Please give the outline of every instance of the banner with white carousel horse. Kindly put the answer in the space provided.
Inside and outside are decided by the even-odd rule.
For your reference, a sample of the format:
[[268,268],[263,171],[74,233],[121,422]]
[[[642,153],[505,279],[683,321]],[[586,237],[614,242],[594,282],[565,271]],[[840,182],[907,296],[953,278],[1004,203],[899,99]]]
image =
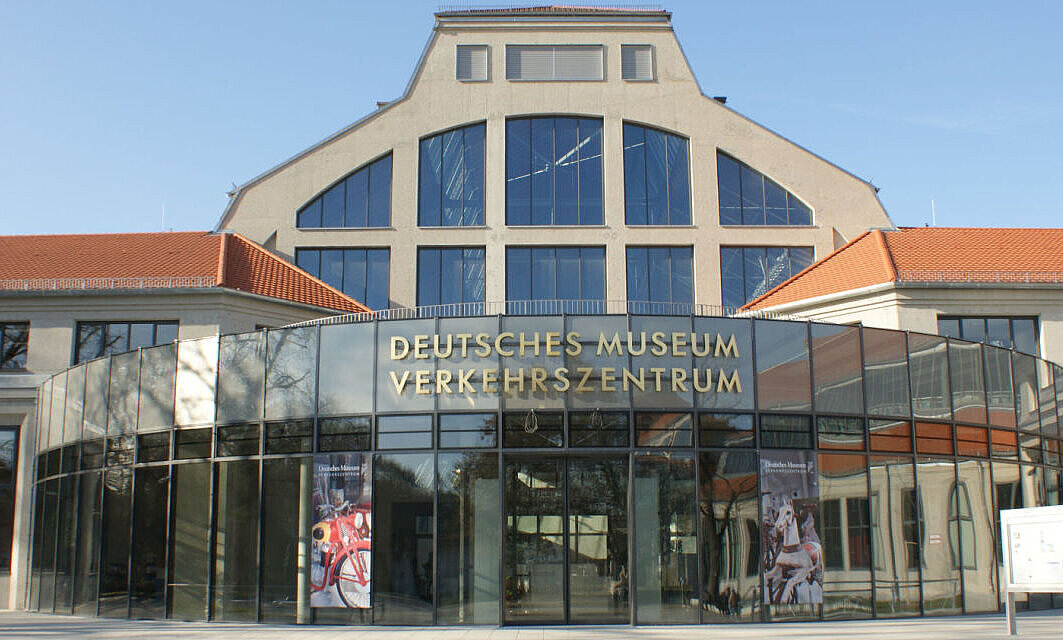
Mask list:
[[371,456],[363,453],[319,454],[314,459],[312,504],[314,512],[311,540],[310,605],[315,608],[370,608],[371,537],[372,531],[371,503],[372,489]]
[[818,478],[815,453],[807,450],[762,451],[761,457],[760,478],[762,502],[762,558],[764,573],[764,604],[822,604],[823,556],[820,539]]

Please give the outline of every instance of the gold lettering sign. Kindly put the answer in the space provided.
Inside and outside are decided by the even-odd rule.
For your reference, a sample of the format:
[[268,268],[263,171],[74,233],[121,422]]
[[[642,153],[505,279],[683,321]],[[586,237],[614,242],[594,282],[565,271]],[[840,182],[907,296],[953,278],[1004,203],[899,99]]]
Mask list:
[[[738,368],[678,368],[670,366],[602,367],[584,366],[547,368],[539,366],[445,368],[446,361],[453,358],[464,360],[470,357],[539,358],[580,357],[585,345],[579,332],[503,332],[498,333],[418,334],[411,337],[390,336],[390,361],[413,363],[434,358],[437,366],[436,371],[416,367],[412,370],[387,372],[391,383],[399,396],[408,390],[419,395],[466,395],[510,393],[565,393],[626,392],[630,390],[664,392],[743,393]],[[689,332],[630,332],[598,333],[594,354],[599,357],[702,358],[740,359],[738,343],[734,333],[725,339],[721,334]]]

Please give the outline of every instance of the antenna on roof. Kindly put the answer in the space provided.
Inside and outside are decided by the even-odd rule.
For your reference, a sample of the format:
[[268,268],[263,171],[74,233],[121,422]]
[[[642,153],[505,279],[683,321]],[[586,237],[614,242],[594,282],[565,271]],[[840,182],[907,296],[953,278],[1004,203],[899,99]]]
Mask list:
[[932,214],[931,225],[932,226],[936,227],[936,214],[935,203],[934,199],[931,199],[931,210]]

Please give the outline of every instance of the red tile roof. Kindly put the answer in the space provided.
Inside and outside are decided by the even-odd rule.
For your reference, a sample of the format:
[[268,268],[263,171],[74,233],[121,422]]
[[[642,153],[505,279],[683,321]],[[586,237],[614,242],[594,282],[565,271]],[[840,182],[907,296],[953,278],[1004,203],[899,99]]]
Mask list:
[[293,302],[348,312],[363,312],[369,309],[343,293],[276,256],[239,234],[199,232],[0,236],[0,290],[69,290],[94,289],[197,288],[222,287]]
[[500,7],[458,8],[441,10],[434,15],[438,17],[491,16],[497,15],[502,16],[516,15],[549,16],[557,15],[570,16],[591,16],[600,15],[604,16],[617,15],[621,16],[632,15],[648,15],[671,16],[670,12],[653,5],[636,5],[629,7],[618,6],[614,7],[602,6],[556,5],[539,5],[520,7]]
[[744,310],[757,310],[877,284],[896,282],[1034,282],[1063,283],[1063,229],[914,227],[895,230],[866,232],[825,258],[744,306]]

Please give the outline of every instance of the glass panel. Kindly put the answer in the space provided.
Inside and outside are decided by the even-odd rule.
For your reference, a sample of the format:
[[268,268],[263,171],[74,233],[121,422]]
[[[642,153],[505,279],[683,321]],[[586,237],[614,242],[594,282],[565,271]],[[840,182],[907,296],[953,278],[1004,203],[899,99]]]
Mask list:
[[174,497],[171,512],[171,525],[168,610],[167,617],[184,620],[205,620],[207,608],[207,588],[210,558],[210,511],[211,464],[203,462],[173,466]]
[[569,447],[629,447],[630,433],[628,413],[604,413],[596,411],[589,413],[569,413]]
[[696,534],[695,467],[693,455],[664,455],[641,454],[635,456],[633,505],[638,607],[636,615],[639,624],[695,624],[699,622],[696,594],[698,575]]
[[1015,390],[1014,388],[1015,402],[1019,430],[1036,433],[1039,429],[1038,385],[1035,365],[1036,361],[1033,357],[1019,354],[1014,352],[1012,356]]
[[261,621],[277,623],[309,622],[309,604],[307,596],[299,593],[299,557],[309,557],[308,547],[311,511],[310,497],[312,470],[310,457],[297,458],[263,460],[263,493],[262,546],[268,552],[262,554],[261,577]]
[[564,489],[565,464],[563,459],[523,458],[507,457],[505,461],[504,487],[505,491],[505,542],[503,546],[504,622],[547,623],[565,622],[564,605],[565,564],[563,519],[565,514]]
[[815,406],[817,412],[827,413],[859,414],[864,412],[862,380],[860,333],[860,328],[813,323],[811,327],[812,334],[813,378],[815,382]]
[[948,378],[948,368],[945,339],[935,336],[913,333],[909,335],[909,352],[913,410],[916,418],[949,419],[951,412]]
[[755,320],[757,367],[757,405],[762,410],[811,411],[807,325],[803,323]]
[[97,591],[99,574],[99,557],[98,552],[101,541],[101,476],[99,472],[82,474],[79,487],[80,495],[78,503],[78,535],[75,565],[73,614],[84,616],[94,616],[96,612]]
[[495,447],[497,442],[497,414],[439,414],[439,446],[443,448],[476,447]]
[[77,484],[77,477],[68,475],[59,479],[59,498],[57,516],[55,567],[55,612],[70,614],[72,605],[73,561],[74,551],[77,496],[75,491]]
[[260,424],[254,424],[221,426],[217,428],[216,457],[255,455],[259,453],[260,439]]
[[107,534],[102,537],[101,562],[102,573],[99,589],[99,616],[125,618],[128,614],[128,592],[130,538],[122,532],[130,532],[131,520],[132,472],[127,468],[111,468],[104,473],[103,520],[102,532],[115,532],[115,535]]
[[507,120],[506,125],[506,224],[511,225],[527,225],[531,223],[531,120],[523,119],[519,120]]
[[266,423],[265,428],[265,454],[292,453],[303,453],[313,451],[313,439],[314,425],[312,420],[300,420]]
[[178,344],[173,343],[142,350],[138,430],[142,431],[174,425],[174,399]]
[[955,318],[944,318],[938,317],[938,334],[945,337],[959,338],[961,337],[959,320]]
[[392,170],[392,156],[389,155],[375,162],[370,166],[368,212],[368,219],[367,223],[369,227],[386,227],[390,225],[391,205]]
[[134,478],[134,486],[130,588],[130,618],[160,619],[164,618],[166,541],[167,529],[166,525],[167,505],[169,490],[169,467],[163,466],[137,469]]
[[497,624],[499,616],[499,553],[500,485],[497,453],[441,453],[438,457],[439,507],[437,623],[442,624]]
[[984,356],[986,387],[988,403],[988,417],[990,425],[997,426],[1015,428],[1014,396],[1012,382],[1012,372],[1010,352],[1004,349],[988,346],[983,348]]
[[82,432],[86,366],[82,365],[69,370],[67,374],[67,391],[65,401],[65,408],[64,427],[62,439],[63,444],[78,442],[82,439]]
[[435,135],[421,140],[419,150],[419,163],[418,222],[419,226],[441,226],[442,162],[442,135]]
[[205,428],[176,430],[174,434],[175,459],[184,459],[207,458],[211,457],[213,429],[209,427]]
[[86,367],[85,411],[84,415],[83,436],[84,440],[93,440],[103,437],[106,429],[107,413],[107,396],[109,388],[109,375],[110,359],[102,359],[89,362]]
[[951,546],[958,542],[959,549],[953,551],[953,562],[962,558],[964,573],[964,604],[966,612],[998,612],[997,579],[995,557],[994,521],[992,516],[993,504],[993,489],[990,483],[990,462],[978,460],[957,460],[957,485],[949,503],[949,541]]
[[[36,556],[39,560],[40,582],[39,608],[41,612],[49,613],[53,612],[55,601],[55,562],[58,520],[59,490],[59,480],[54,478],[38,485],[38,495],[43,496],[38,503],[38,512],[43,514],[36,530],[41,532],[40,536],[41,542]],[[123,617],[125,613],[123,608]]]
[[636,447],[693,447],[692,415],[685,413],[637,413],[635,417],[636,425]]
[[[417,336],[429,336],[435,334],[436,320],[406,320],[377,322],[376,411],[429,411],[435,409],[434,394],[416,393],[420,374],[421,390],[427,390],[429,382],[435,381],[435,362],[430,357],[430,353],[422,349],[416,354],[413,347],[417,341]],[[422,337],[420,344],[426,345],[426,338]],[[333,366],[350,366],[337,364]]]
[[870,502],[867,491],[866,457],[862,455],[838,454],[819,454],[819,489],[822,517],[824,574],[823,579],[823,618],[868,618],[872,616],[871,577],[871,545]]
[[764,207],[763,176],[746,166],[741,166],[742,224],[747,225],[765,225]]
[[373,537],[389,541],[386,547],[376,549],[373,555],[373,619],[375,623],[423,625],[433,623],[433,572],[434,486],[435,466],[433,454],[410,454],[377,455],[374,464],[374,508]]
[[982,427],[973,427],[960,425],[956,425],[956,443],[957,455],[966,456],[989,457],[989,440],[987,430]]
[[810,417],[801,415],[777,415],[761,414],[760,419],[760,441],[762,447],[779,448],[813,448],[813,437]]
[[1015,349],[1020,352],[1036,355],[1040,353],[1038,346],[1037,321],[1033,318],[1011,318],[1013,340],[1014,340]]
[[569,614],[571,623],[617,623],[630,621],[627,500],[628,494],[628,460],[626,456],[569,458],[569,502],[568,516],[569,582]]
[[369,171],[362,168],[346,179],[346,207],[344,221],[344,226],[351,227],[363,227],[367,225],[367,215],[369,184]]
[[315,365],[318,354],[318,327],[301,327],[303,328],[270,330],[267,335],[266,396],[266,419],[302,418],[314,415],[316,371]]
[[864,373],[867,402],[867,412],[872,415],[909,416],[911,412],[909,398],[908,363],[905,333],[879,329],[863,328],[864,357]]
[[262,398],[264,367],[265,336],[263,332],[246,334],[221,336],[220,343],[217,420],[221,423],[260,419],[262,414]]
[[646,181],[645,128],[630,124],[624,122],[623,127],[625,195],[625,222],[629,225],[635,225],[646,224]]
[[370,432],[371,418],[367,416],[358,417],[319,419],[318,450],[324,452],[370,450]]
[[753,414],[700,414],[699,419],[699,447],[754,447]]
[[957,341],[949,341],[950,377],[954,417],[955,421],[977,424],[985,424],[987,420],[983,368],[982,348],[980,344]]
[[377,418],[377,447],[383,449],[396,449],[431,448],[433,443],[432,430],[432,415],[395,415],[393,416],[381,416]]
[[[131,352],[118,355],[112,357],[108,410],[108,436],[130,433],[135,430],[137,422],[137,413],[139,370],[139,352]],[[52,425],[56,425],[56,421],[53,416]]]
[[717,154],[718,189],[720,221],[720,225],[742,225],[742,209],[740,183],[740,165],[732,159],[722,154]]
[[824,416],[818,416],[816,420],[817,428],[817,439],[819,448],[824,449],[863,451],[865,447],[864,428],[864,418]]
[[506,413],[503,418],[504,429],[503,446],[507,448],[514,447],[562,447],[564,435],[563,427],[564,421],[563,414],[538,413],[532,410],[525,413]]
[[463,190],[464,206],[462,225],[467,226],[480,225],[484,224],[484,206],[485,176],[484,172],[485,154],[485,124],[479,124],[464,128],[464,186]]
[[916,451],[920,453],[953,455],[953,441],[952,426],[948,424],[921,422],[916,422],[915,427]]
[[354,324],[332,325],[321,327],[318,412],[322,415],[330,415],[371,412],[373,406],[371,377],[374,355],[373,336],[375,328],[372,323],[356,323]]
[[257,621],[256,597],[259,559],[258,547],[259,505],[259,462],[254,459],[216,463],[214,575],[212,619],[222,621]]
[[137,436],[137,450],[136,459],[138,463],[167,461],[170,457],[170,431],[153,432]]
[[921,543],[918,530],[915,480],[911,457],[903,456],[870,456],[870,475],[871,491],[870,508],[876,613],[877,617],[896,617],[918,615],[921,609],[919,576]]
[[213,423],[215,415],[215,387],[216,383],[219,337],[210,337],[196,340],[186,340],[178,343],[178,358],[176,380],[175,425],[199,425]]
[[702,622],[750,622],[757,618],[762,608],[760,574],[761,566],[760,533],[757,498],[758,470],[757,453],[750,451],[725,451],[699,453],[698,499],[700,519],[700,554],[703,584],[701,599]]
[[919,525],[920,546],[923,553],[923,606],[925,615],[952,615],[961,613],[962,603],[959,566],[953,564],[947,539],[947,508],[949,494],[955,483],[953,460],[919,457],[916,461],[916,471],[918,486],[916,497],[916,506]]

